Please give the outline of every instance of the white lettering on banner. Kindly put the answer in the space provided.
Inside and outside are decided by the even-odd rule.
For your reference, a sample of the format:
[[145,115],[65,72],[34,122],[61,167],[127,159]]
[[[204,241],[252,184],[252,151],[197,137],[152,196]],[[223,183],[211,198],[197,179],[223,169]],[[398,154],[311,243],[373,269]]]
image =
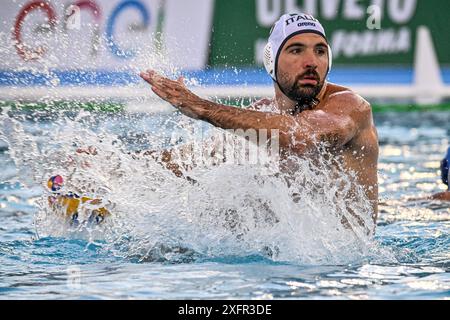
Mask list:
[[280,1],[274,0],[257,0],[256,5],[257,20],[259,25],[266,27],[271,27],[278,18],[279,18],[281,10],[281,5]]
[[300,13],[300,12],[309,14],[314,16],[317,15],[317,0],[304,0],[303,3],[303,7],[299,7],[296,0],[286,0],[285,7],[285,12],[294,13]]
[[375,51],[375,44],[376,44],[375,40],[375,36],[373,32],[369,33],[367,33],[367,34],[362,40],[359,44],[355,44],[358,46],[358,53],[359,51],[361,55],[369,55],[370,53]]
[[[339,57],[352,58],[358,56],[369,56],[379,54],[395,54],[408,52],[411,47],[411,33],[409,29],[404,27],[397,31],[390,29],[380,31],[348,32],[341,30],[335,31],[332,35],[331,41],[334,55],[334,57]],[[263,49],[268,40],[264,38],[260,38],[255,41],[254,50],[255,54],[254,59],[255,63],[259,65],[263,65]]]
[[[382,20],[384,16],[384,9],[387,3],[387,12],[389,17],[395,22],[401,24],[405,23],[411,20],[417,8],[417,0],[371,0],[368,7],[360,0],[303,0],[303,6],[299,7],[296,0],[285,0],[281,1],[271,0],[257,0],[256,4],[257,20],[260,25],[264,27],[271,27],[283,13],[303,12],[329,20],[340,18],[344,20],[361,20],[365,18],[365,13],[370,7],[375,6],[379,8],[379,16]],[[340,13],[341,4],[342,8]]]
[[[388,9],[390,17],[394,22],[399,23],[405,23],[409,21],[413,16],[416,10],[417,0],[389,0],[388,3]],[[401,3],[403,3],[403,7],[401,7]]]
[[356,31],[348,32],[341,30],[335,31],[332,36],[332,45],[334,56],[338,57],[342,56],[346,58],[352,58],[356,56],[367,56],[379,54],[385,54],[404,53],[409,51],[411,47],[411,31],[406,26],[398,30],[390,29],[378,31],[370,31],[358,32]]
[[322,0],[322,6],[321,4],[322,10],[322,16],[326,19],[335,19],[338,13],[338,11],[340,0]]
[[366,26],[369,30],[380,29],[381,29],[381,8],[375,5],[373,5],[368,7],[367,12],[370,16],[368,18],[366,22]]
[[392,52],[394,47],[396,46],[395,39],[395,35],[393,30],[392,29],[388,29],[383,32],[379,33],[379,36],[376,42],[376,51],[379,52]]
[[411,44],[411,34],[409,29],[405,27],[405,28],[400,29],[397,40],[397,46],[398,52],[407,52],[410,50]]
[[368,11],[370,7],[374,7],[374,6],[378,8],[380,13],[380,19],[383,19],[384,13],[384,0],[372,0],[371,3],[372,4],[368,7]]
[[312,15],[317,15],[317,0],[304,0],[303,2],[303,6],[299,7],[296,0],[286,0],[285,3],[285,12],[290,13],[301,13],[299,12],[306,13]]
[[350,20],[359,20],[363,18],[364,16],[364,10],[363,6],[359,3],[357,3],[361,0],[347,0],[346,2],[345,0],[344,11],[344,17]]
[[303,12],[314,16],[317,15],[317,9],[316,0],[304,0]]
[[295,0],[285,0],[285,6],[284,6],[286,14],[287,13],[298,13],[302,12],[301,7],[300,9],[297,5],[297,1]]

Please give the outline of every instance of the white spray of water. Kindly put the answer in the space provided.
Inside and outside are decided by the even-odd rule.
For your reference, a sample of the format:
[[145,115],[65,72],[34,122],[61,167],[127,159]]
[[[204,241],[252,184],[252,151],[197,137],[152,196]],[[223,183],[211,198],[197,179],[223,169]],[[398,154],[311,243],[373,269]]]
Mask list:
[[[1,139],[8,143],[10,155],[19,169],[17,179],[27,186],[44,185],[51,175],[60,174],[66,178],[65,190],[104,200],[102,204],[113,213],[104,225],[74,230],[64,223],[49,209],[44,195],[39,203],[40,209],[36,222],[40,235],[86,237],[92,241],[99,238],[106,242],[106,246],[117,254],[142,260],[185,261],[195,256],[211,257],[261,255],[277,261],[289,261],[305,264],[344,264],[366,259],[376,246],[367,230],[373,228],[370,203],[361,188],[352,188],[355,177],[337,169],[331,160],[310,161],[306,159],[293,158],[297,168],[294,173],[273,175],[261,174],[260,168],[251,165],[227,164],[212,167],[198,166],[187,173],[196,183],[177,177],[152,158],[134,153],[115,135],[103,129],[94,131],[89,121],[82,121],[93,117],[89,112],[81,112],[76,119],[60,118],[50,131],[44,129],[36,136],[26,131],[22,123],[5,115],[1,117]],[[74,152],[78,148],[86,148],[93,145],[97,151],[96,156]],[[360,226],[351,212],[358,214],[364,221],[365,227]],[[350,222],[351,230],[342,224],[343,216]],[[150,141],[152,145],[161,147],[162,141]]]
[[[8,144],[8,152],[18,168],[16,179],[26,186],[44,186],[50,176],[60,173],[65,179],[65,190],[102,200],[102,205],[112,212],[112,216],[100,226],[71,228],[48,208],[46,189],[38,203],[40,209],[35,222],[40,236],[86,237],[89,241],[104,240],[107,248],[124,257],[135,257],[140,260],[185,261],[197,255],[208,257],[262,255],[277,261],[290,261],[307,264],[345,264],[365,258],[373,248],[374,242],[365,229],[373,229],[370,205],[362,189],[352,188],[355,177],[337,169],[331,158],[313,162],[297,158],[290,159],[297,167],[295,173],[274,175],[262,174],[260,168],[247,164],[229,164],[210,167],[199,166],[187,173],[196,183],[177,177],[152,158],[129,152],[129,146],[106,128],[95,130],[95,115],[81,111],[74,120],[62,116],[48,128],[42,125],[31,133],[24,121],[15,120],[4,111],[0,118],[0,139]],[[72,61],[70,67],[87,66],[95,69],[97,60],[86,54],[96,48],[100,57],[102,48],[92,47],[82,38],[70,37],[75,30],[63,30],[59,24],[55,31],[46,35],[47,45],[63,49],[47,53],[44,58],[31,62],[22,62],[18,69],[49,76],[49,96],[42,99],[44,103],[52,100],[52,88],[57,88],[61,81],[52,69]],[[139,41],[133,41],[139,44],[136,59],[114,70],[138,72],[152,67],[164,74],[172,75],[178,72],[169,61],[177,58],[166,54],[158,41],[148,46]],[[94,146],[98,153],[94,156],[76,152],[76,148],[85,148]],[[0,52],[9,53],[14,44],[8,35],[4,36],[10,39],[0,46]],[[87,24],[80,26],[88,39],[95,34],[96,29]],[[152,136],[147,143],[159,150],[163,145],[158,136]],[[350,211],[362,217],[366,227],[359,226]],[[341,224],[344,217],[350,223],[350,229]],[[188,141],[200,144],[196,137],[188,137]],[[188,79],[187,84],[196,84],[195,79]],[[30,28],[31,23],[23,25],[24,29]],[[101,44],[107,40],[100,38]]]

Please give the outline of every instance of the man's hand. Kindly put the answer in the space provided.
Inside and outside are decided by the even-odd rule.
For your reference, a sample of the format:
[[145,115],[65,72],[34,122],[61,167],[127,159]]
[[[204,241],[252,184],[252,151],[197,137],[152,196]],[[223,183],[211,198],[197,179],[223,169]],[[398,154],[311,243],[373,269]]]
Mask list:
[[151,85],[151,88],[154,93],[164,100],[170,103],[184,114],[194,119],[202,119],[204,114],[208,108],[209,102],[199,97],[186,88],[183,77],[179,77],[177,81],[171,80],[162,76],[152,70],[148,70],[145,72],[141,72],[140,75],[143,79]]

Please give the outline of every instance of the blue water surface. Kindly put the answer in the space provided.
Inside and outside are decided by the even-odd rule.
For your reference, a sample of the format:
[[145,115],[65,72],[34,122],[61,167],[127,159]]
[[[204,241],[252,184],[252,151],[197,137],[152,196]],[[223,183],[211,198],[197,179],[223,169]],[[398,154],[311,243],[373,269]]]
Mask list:
[[[0,143],[0,218],[0,299],[228,299],[450,299],[450,204],[423,200],[410,201],[409,197],[419,197],[443,190],[443,185],[439,183],[439,162],[450,142],[449,112],[424,112],[420,113],[384,113],[375,115],[380,141],[380,211],[375,240],[396,254],[396,262],[371,257],[357,264],[339,265],[301,265],[290,262],[276,262],[264,256],[200,256],[184,261],[144,261],[131,257],[124,258],[101,241],[92,243],[84,240],[61,237],[40,237],[35,228],[36,199],[42,191],[22,188],[20,182],[11,182],[16,174],[14,165],[7,153],[6,145]],[[130,133],[134,128],[118,121],[111,129],[124,128]],[[142,114],[139,120],[152,123],[154,115]],[[47,125],[44,120],[37,127]]]

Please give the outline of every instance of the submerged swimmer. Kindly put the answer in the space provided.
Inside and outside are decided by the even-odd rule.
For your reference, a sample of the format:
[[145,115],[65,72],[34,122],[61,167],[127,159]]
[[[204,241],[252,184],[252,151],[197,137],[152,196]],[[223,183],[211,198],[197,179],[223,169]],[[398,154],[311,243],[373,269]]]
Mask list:
[[450,188],[449,183],[450,161],[450,147],[449,147],[446,154],[444,159],[441,162],[440,170],[441,172],[441,178],[443,183],[447,185],[448,189],[447,191],[442,192],[434,194],[428,198],[432,200],[450,201]]
[[[377,168],[378,154],[378,140],[370,104],[360,96],[348,88],[327,82],[326,78],[331,68],[331,51],[324,30],[319,21],[309,15],[301,14],[285,14],[273,25],[264,54],[266,69],[274,81],[275,97],[267,101],[273,108],[272,113],[223,105],[200,98],[185,87],[182,77],[175,81],[164,77],[151,70],[141,73],[141,77],[150,84],[154,93],[191,118],[205,121],[219,128],[228,129],[257,130],[266,129],[268,133],[272,129],[279,129],[279,143],[282,160],[290,155],[307,156],[318,152],[317,143],[328,143],[327,153],[338,156],[342,159],[338,168],[342,167],[347,171],[356,173],[358,185],[362,186],[372,208],[371,216],[376,222],[378,202]],[[163,161],[170,162],[170,154],[165,154]]]

